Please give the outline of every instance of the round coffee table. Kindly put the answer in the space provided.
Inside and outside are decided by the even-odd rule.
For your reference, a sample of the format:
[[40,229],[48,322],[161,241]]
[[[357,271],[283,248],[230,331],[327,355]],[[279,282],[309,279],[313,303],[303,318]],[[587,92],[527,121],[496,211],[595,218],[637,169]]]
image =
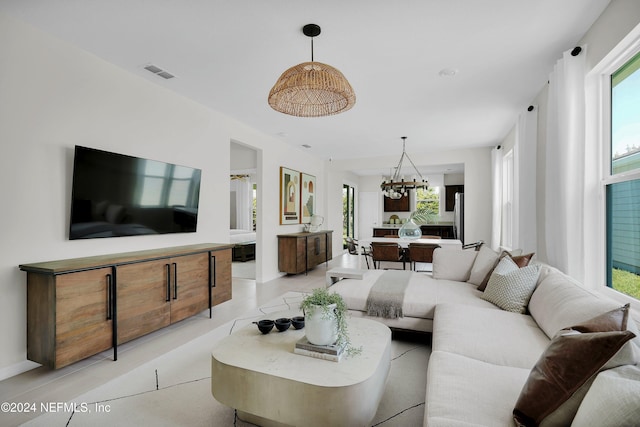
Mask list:
[[[348,323],[350,338],[355,347],[362,346],[362,354],[344,357],[338,362],[319,359],[294,353],[295,343],[304,336],[305,329],[279,332],[274,328],[269,334],[262,335],[254,324],[242,328],[221,340],[212,351],[212,374],[211,391],[216,400],[235,409],[242,420],[263,426],[321,426],[334,425],[367,426],[374,416],[383,393],[390,366],[390,351],[391,333],[388,327],[378,322],[365,319],[351,318]],[[281,317],[278,313],[269,318]],[[295,315],[288,312],[287,317]]]

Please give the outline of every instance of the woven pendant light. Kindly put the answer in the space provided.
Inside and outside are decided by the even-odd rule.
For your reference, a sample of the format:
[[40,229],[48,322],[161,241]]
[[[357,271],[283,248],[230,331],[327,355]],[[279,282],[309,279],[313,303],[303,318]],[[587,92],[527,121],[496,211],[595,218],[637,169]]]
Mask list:
[[311,38],[312,54],[311,62],[307,62],[291,67],[282,74],[271,90],[268,97],[269,105],[275,110],[290,115],[300,117],[321,117],[340,113],[349,110],[355,103],[355,94],[351,86],[344,76],[340,71],[329,65],[313,61],[313,38],[321,33],[320,27],[314,24],[308,24],[303,27],[303,33]]

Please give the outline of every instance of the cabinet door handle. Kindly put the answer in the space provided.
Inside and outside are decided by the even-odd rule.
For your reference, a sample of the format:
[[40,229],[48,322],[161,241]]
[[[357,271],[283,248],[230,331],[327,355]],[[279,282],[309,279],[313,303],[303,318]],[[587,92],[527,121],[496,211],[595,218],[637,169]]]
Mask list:
[[166,290],[166,300],[164,301],[168,302],[170,301],[171,283],[171,277],[170,264],[165,264],[167,277],[166,282],[167,287]]
[[112,289],[113,283],[111,274],[107,274],[106,276],[107,282],[107,313],[106,320],[111,320],[112,318]]
[[178,278],[177,267],[177,263],[173,263],[174,271],[174,294],[173,299],[176,300],[178,295]]
[[216,265],[217,265],[215,256],[211,256],[210,260],[212,268],[211,269],[213,277],[212,283],[211,287],[214,288],[216,287]]

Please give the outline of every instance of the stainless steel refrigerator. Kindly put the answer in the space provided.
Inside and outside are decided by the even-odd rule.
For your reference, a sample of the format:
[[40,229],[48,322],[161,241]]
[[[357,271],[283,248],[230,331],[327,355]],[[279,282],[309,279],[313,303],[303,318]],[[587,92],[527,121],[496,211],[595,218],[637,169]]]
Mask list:
[[464,193],[455,193],[454,218],[454,237],[460,240],[464,245]]

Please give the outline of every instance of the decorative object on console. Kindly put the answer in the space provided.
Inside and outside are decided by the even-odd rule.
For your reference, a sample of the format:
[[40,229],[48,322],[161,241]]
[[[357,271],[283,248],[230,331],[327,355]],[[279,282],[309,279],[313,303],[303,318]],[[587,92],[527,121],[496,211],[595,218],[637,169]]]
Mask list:
[[336,345],[340,347],[344,346],[347,354],[357,354],[360,350],[353,347],[349,338],[347,321],[348,311],[347,305],[340,294],[330,292],[324,288],[315,288],[312,293],[304,298],[299,307],[303,312],[305,316],[306,337],[311,344],[320,345]]
[[285,114],[300,117],[319,117],[337,114],[351,109],[355,103],[356,97],[351,85],[340,71],[329,65],[314,61],[313,50],[313,38],[321,34],[321,27],[315,24],[307,24],[302,29],[305,36],[311,37],[311,62],[305,62],[289,68],[282,74],[269,93],[268,100],[270,106],[275,110]]
[[[384,178],[380,186],[382,193],[386,196],[392,199],[400,199],[403,195],[406,196],[409,190],[421,188],[428,189],[428,182],[423,177],[413,162],[406,153],[406,135],[402,137],[403,145],[403,149],[402,154],[393,174],[388,180]],[[410,180],[406,181],[404,179],[404,175],[402,175],[402,168],[405,157],[409,161],[419,179],[418,181],[414,175]]]
[[309,224],[304,224],[304,231],[307,232],[315,232],[319,231],[319,230],[322,225],[324,221],[324,217],[319,215],[313,215],[310,220]]
[[297,224],[300,222],[299,200],[300,194],[300,172],[284,167],[280,167],[280,225]]

